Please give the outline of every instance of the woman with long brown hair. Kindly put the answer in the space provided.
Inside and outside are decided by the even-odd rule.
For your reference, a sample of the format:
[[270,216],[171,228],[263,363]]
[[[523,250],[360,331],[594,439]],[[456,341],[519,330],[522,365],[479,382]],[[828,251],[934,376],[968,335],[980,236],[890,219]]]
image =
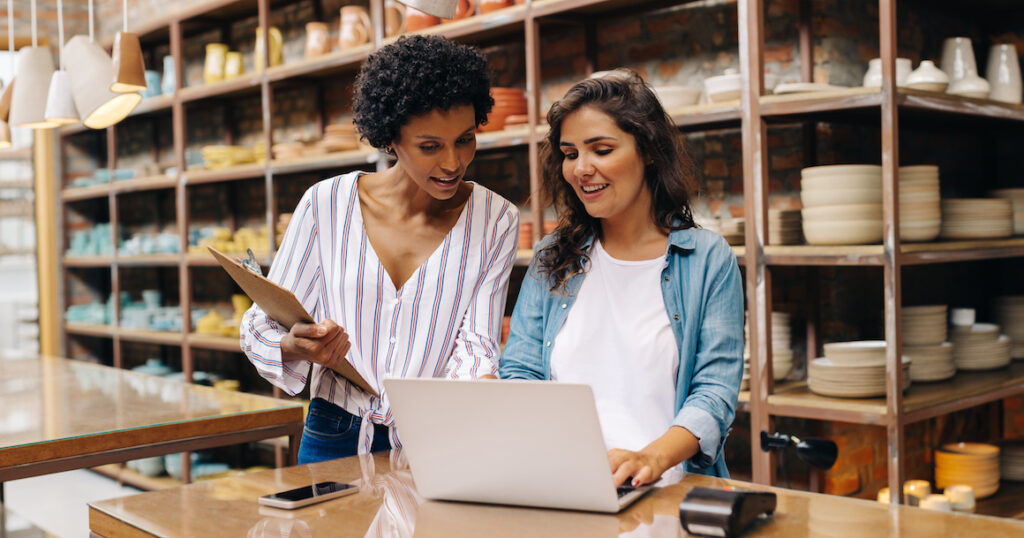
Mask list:
[[589,384],[593,389],[615,483],[621,485],[630,477],[633,486],[651,482],[684,463],[686,471],[727,477],[721,450],[733,419],[742,371],[743,299],[738,267],[732,250],[718,234],[695,227],[689,206],[694,180],[680,135],[648,85],[634,71],[618,70],[604,77],[582,81],[551,107],[544,159],[544,190],[560,214],[559,226],[540,246],[520,291],[500,369],[501,378],[545,379]]

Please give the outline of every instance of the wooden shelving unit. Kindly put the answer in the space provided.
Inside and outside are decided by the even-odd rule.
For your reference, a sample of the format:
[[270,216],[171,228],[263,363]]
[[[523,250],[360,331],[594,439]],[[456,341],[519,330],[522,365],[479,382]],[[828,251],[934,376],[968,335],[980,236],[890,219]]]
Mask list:
[[[894,88],[896,48],[896,0],[879,0],[880,49],[886,83],[882,90],[859,88],[789,95],[765,95],[763,85],[765,26],[763,0],[740,0],[736,3],[744,93],[742,100],[668,110],[680,130],[688,132],[728,128],[741,129],[746,246],[733,248],[739,262],[745,266],[746,300],[749,309],[752,391],[742,394],[743,408],[751,413],[753,480],[764,484],[774,482],[772,455],[757,450],[759,431],[771,429],[773,417],[788,416],[886,426],[888,434],[889,485],[897,493],[904,478],[904,425],[1024,392],[1024,371],[1021,366],[986,374],[962,374],[946,383],[912,385],[905,394],[898,390],[902,370],[895,368],[900,354],[901,268],[913,265],[1024,257],[1024,238],[966,242],[902,243],[891,234],[882,245],[831,247],[766,245],[757,238],[767,238],[769,153],[766,127],[775,124],[851,120],[880,125],[885,222],[898,226],[897,172],[900,122],[922,120],[1015,128],[1024,127],[1024,106]],[[810,394],[804,383],[774,384],[771,378],[771,270],[787,266],[864,266],[880,268],[884,278],[885,338],[889,345],[888,397],[868,400],[842,400]],[[181,88],[172,95],[145,101],[133,116],[171,113],[177,177],[148,178],[93,187],[63,189],[62,202],[108,198],[112,228],[117,230],[120,195],[141,190],[173,189],[183,248],[189,228],[188,189],[196,185],[265,180],[268,229],[273,230],[276,216],[274,185],[283,176],[345,168],[383,166],[380,154],[367,149],[292,160],[275,159],[216,170],[188,169],[185,160],[187,107],[246,96],[262,96],[263,144],[273,146],[272,96],[277,84],[312,83],[353,72],[368,55],[391,40],[383,40],[383,0],[369,0],[375,24],[375,40],[366,46],[271,68],[217,84]],[[689,3],[685,0],[529,0],[522,5],[421,31],[472,43],[505,39],[525,45],[525,75],[530,111],[528,124],[477,136],[479,152],[526,147],[531,178],[531,206],[535,240],[541,236],[544,210],[538,197],[540,170],[539,146],[548,129],[540,117],[541,81],[540,37],[546,24],[579,24],[587,30],[587,72],[596,71],[595,20]],[[112,293],[120,292],[119,269],[126,266],[178,268],[183,332],[151,334],[114,328],[65,324],[64,333],[111,337],[114,341],[114,364],[120,365],[120,341],[139,341],[181,346],[183,370],[191,380],[193,350],[238,351],[238,339],[193,334],[190,320],[193,268],[215,266],[204,253],[158,257],[128,257],[64,258],[63,268],[112,266]],[[168,42],[177,63],[177,81],[183,81],[183,39],[188,33],[242,16],[258,15],[264,22],[278,1],[207,0],[133,28],[144,40]],[[812,2],[801,1],[799,57],[803,82],[813,80]],[[107,130],[105,167],[117,168],[115,127]],[[517,265],[528,265],[532,254],[528,249],[518,252]],[[64,138],[81,134],[85,129],[79,126],[60,130]],[[273,258],[273,244],[268,246],[265,264]]]
[[172,488],[183,484],[184,483],[170,476],[163,476],[151,477],[140,473],[122,464],[110,464],[91,468],[92,471],[116,480],[120,483],[140,489],[144,491],[153,491]]

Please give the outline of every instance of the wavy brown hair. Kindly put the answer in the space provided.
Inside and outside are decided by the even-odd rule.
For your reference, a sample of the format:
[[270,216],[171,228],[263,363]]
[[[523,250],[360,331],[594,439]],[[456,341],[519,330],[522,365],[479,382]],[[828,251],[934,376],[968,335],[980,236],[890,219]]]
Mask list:
[[538,254],[538,271],[548,278],[553,292],[561,291],[570,277],[583,271],[590,258],[583,246],[589,237],[602,238],[601,221],[590,216],[571,185],[563,178],[562,167],[564,156],[560,149],[562,123],[567,116],[584,107],[593,107],[612,117],[620,129],[634,137],[638,151],[645,162],[644,181],[651,194],[651,220],[665,232],[695,227],[689,203],[692,193],[696,192],[693,167],[677,127],[664,110],[653,91],[635,71],[618,69],[602,77],[581,81],[571,88],[562,99],[553,104],[547,116],[550,129],[542,148],[543,193],[559,214],[559,223],[548,243]]

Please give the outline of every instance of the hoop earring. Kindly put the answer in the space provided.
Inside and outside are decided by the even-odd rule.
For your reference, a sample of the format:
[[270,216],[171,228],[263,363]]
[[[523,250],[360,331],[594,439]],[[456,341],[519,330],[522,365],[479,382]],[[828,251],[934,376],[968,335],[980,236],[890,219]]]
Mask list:
[[392,145],[389,145],[384,148],[384,151],[386,154],[394,156],[396,154]]

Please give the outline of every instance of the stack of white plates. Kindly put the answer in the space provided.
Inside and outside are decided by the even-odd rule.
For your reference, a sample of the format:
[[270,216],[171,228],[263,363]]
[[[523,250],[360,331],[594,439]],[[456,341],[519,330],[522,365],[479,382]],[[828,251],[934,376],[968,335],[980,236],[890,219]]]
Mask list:
[[[886,391],[886,365],[885,361],[886,345],[885,341],[854,341],[828,344],[824,345],[825,357],[810,361],[808,368],[808,388],[813,392],[827,396],[861,398],[883,396]],[[910,369],[911,360],[905,355],[902,359],[904,389],[911,383]]]
[[951,339],[954,347],[953,355],[957,370],[986,370],[995,369],[1007,366],[1011,362],[1010,353],[1010,340],[1008,336],[999,334],[1000,328],[997,324],[977,323],[969,327],[963,327],[955,326],[951,333]]
[[942,199],[941,237],[945,239],[975,239],[1009,237],[1013,231],[1013,213],[1010,201],[1001,199]]
[[999,446],[980,443],[956,443],[944,445],[935,451],[935,470],[936,488],[942,489],[952,485],[962,484],[970,486],[974,489],[976,499],[984,498],[996,492],[999,486],[1000,470]]
[[927,382],[944,380],[953,377],[957,371],[953,353],[954,348],[952,343],[944,342],[936,345],[921,345],[913,346],[903,345],[903,354],[911,359],[910,375],[912,382]]
[[1002,479],[1016,481],[1024,481],[1024,441],[1008,441],[1000,443],[1000,474]]
[[996,298],[996,313],[998,321],[1004,332],[1010,338],[1011,344],[1010,357],[1017,359],[1024,359],[1024,296],[1005,296]]
[[1024,235],[1024,188],[1012,188],[1008,189],[1000,189],[991,192],[992,197],[1010,200],[1013,213],[1013,231],[1014,235]]
[[770,209],[768,213],[768,224],[769,244],[774,245],[785,245],[798,244],[802,243],[801,210],[790,210]]
[[939,179],[939,167],[934,165],[920,165],[899,167],[899,192],[900,238],[904,241],[929,241],[938,237],[941,230],[941,217]]
[[881,196],[881,167],[876,165],[830,165],[802,169],[801,198],[804,208],[802,212],[802,229],[807,242],[813,245],[835,245],[881,243],[883,232]]
[[902,311],[902,339],[904,346],[936,345],[947,341],[947,305],[928,305],[924,306],[903,306]]
[[[791,344],[790,314],[785,312],[772,312],[772,352],[773,378],[777,381],[785,379],[793,368],[793,356]],[[744,367],[741,390],[747,390],[749,386],[749,325],[745,323],[744,330],[745,341],[744,354]]]
[[726,240],[729,245],[738,246],[744,245],[745,239],[744,231],[745,223],[745,218],[734,218],[736,219],[722,220],[720,224],[720,233]]

